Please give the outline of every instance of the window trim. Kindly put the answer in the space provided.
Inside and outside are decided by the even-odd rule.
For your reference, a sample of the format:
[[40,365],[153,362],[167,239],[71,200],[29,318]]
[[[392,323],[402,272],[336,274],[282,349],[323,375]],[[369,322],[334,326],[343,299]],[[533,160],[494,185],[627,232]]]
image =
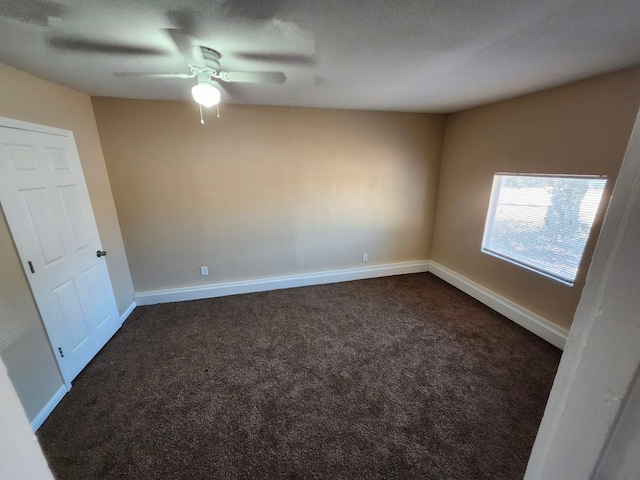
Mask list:
[[[496,187],[500,184],[501,176],[541,177],[586,179],[601,179],[608,180],[607,176],[602,174],[592,175],[568,174],[544,174],[524,173],[502,172],[495,172],[492,183],[491,193],[484,230],[481,248],[481,252],[546,277],[571,287],[575,284],[584,256],[584,251],[591,235],[598,213],[602,207],[602,197],[600,202],[593,222],[590,227],[589,233],[580,260],[576,274],[574,279],[572,279],[551,273],[526,263],[522,262],[490,249],[485,246],[490,240],[494,225],[499,195],[499,188]],[[606,182],[604,188],[606,189],[607,185]]]

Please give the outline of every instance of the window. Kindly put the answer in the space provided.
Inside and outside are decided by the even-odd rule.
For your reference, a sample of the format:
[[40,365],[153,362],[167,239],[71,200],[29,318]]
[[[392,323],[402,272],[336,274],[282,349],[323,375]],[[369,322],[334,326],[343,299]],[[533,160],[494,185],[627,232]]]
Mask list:
[[606,181],[606,177],[588,176],[559,176],[505,173],[495,174],[482,247],[483,252],[514,263],[569,285],[573,285],[581,258],[600,202]]

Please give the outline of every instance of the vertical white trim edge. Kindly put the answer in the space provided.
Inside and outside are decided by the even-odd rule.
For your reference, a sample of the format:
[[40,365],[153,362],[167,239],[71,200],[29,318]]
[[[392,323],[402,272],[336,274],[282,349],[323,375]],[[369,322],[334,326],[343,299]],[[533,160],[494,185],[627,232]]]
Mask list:
[[[640,235],[640,112],[637,117],[604,220],[569,337],[531,454],[525,475],[525,480],[581,480],[601,478],[622,479],[621,475],[611,476],[598,470],[619,418],[624,410],[640,369],[640,329],[638,285],[638,272],[640,268],[640,246],[637,239]],[[627,450],[636,454],[640,440],[636,437]]]
[[59,389],[58,389],[47,403],[34,419],[31,422],[31,426],[34,432],[36,432],[48,417],[50,414],[59,403],[68,391],[66,385],[61,385]]
[[429,271],[443,280],[508,318],[514,322],[560,349],[564,349],[569,331],[555,324],[541,316],[527,309],[465,277],[431,260]]
[[131,303],[131,304],[120,317],[120,324],[122,324],[126,321],[137,305],[135,301]]

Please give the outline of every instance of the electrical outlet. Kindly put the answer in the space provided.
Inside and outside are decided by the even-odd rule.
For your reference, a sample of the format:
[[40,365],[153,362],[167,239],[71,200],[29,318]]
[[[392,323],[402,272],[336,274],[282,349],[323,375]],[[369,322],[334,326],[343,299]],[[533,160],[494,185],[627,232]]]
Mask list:
[[208,274],[208,267],[206,266],[202,266],[200,267],[201,275],[203,276],[207,276]]
[[368,253],[363,253],[362,256],[362,260],[363,262],[367,262],[368,260]]

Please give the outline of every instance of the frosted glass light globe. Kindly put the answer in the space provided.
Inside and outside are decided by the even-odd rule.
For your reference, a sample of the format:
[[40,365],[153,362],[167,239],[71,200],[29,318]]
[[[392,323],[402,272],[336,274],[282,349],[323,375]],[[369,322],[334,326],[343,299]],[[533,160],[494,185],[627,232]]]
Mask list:
[[216,105],[220,102],[221,96],[220,91],[210,84],[204,83],[199,83],[192,88],[192,95],[195,101],[205,107],[210,107]]

